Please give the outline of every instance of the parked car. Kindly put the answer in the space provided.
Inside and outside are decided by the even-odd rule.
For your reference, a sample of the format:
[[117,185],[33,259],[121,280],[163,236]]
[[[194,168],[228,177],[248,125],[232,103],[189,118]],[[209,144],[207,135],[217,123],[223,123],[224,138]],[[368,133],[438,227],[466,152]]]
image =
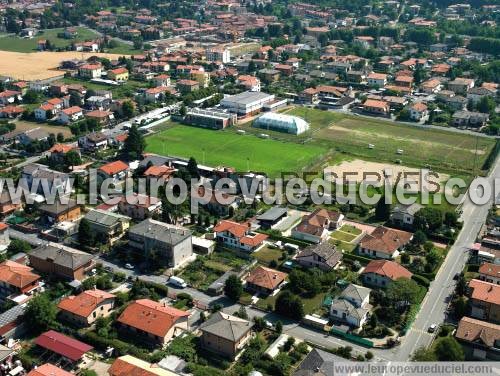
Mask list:
[[176,287],[182,288],[186,288],[187,287],[187,283],[181,278],[179,277],[173,276],[169,278],[168,283]]
[[127,263],[126,265],[125,263],[125,268],[131,270],[135,269],[134,268],[134,266],[129,263]]
[[428,331],[429,333],[433,333],[435,332],[437,328],[437,324],[431,324],[429,328],[428,327]]

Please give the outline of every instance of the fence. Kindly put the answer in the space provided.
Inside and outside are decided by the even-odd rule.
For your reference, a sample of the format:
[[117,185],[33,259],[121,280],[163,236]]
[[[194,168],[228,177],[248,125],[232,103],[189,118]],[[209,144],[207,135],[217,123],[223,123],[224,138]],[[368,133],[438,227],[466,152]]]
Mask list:
[[372,341],[366,339],[353,334],[347,333],[339,330],[335,328],[332,328],[330,332],[331,334],[336,336],[341,337],[344,339],[355,343],[369,348],[372,348],[374,345]]

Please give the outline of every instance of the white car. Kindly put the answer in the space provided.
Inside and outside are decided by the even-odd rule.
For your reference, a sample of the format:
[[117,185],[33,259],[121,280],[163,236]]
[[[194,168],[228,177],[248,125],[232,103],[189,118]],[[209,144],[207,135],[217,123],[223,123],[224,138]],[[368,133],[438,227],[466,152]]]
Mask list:
[[135,269],[134,268],[134,266],[129,263],[127,263],[126,265],[125,263],[125,268],[131,270]]
[[431,324],[429,328],[428,327],[428,332],[430,333],[434,333],[436,331],[437,325],[438,324]]

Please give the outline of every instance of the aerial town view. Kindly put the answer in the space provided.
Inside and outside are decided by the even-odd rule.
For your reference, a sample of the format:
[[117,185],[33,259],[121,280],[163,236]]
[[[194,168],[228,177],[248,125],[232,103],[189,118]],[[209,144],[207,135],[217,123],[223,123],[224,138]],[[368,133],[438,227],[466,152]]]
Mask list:
[[0,0],[0,376],[195,376],[500,375],[500,0]]

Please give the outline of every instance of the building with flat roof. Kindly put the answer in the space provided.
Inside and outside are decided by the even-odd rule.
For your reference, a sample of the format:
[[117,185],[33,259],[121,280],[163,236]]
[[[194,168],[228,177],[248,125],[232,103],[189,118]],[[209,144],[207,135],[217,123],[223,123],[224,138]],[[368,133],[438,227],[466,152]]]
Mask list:
[[204,128],[217,129],[223,129],[236,123],[237,117],[234,113],[227,112],[215,109],[206,110],[197,108],[193,108],[187,112],[186,116],[184,120],[187,124],[199,126]]
[[231,112],[235,113],[241,117],[250,116],[260,112],[262,109],[264,104],[271,102],[275,99],[274,95],[261,92],[253,92],[247,91],[242,93],[231,96],[225,98],[220,102],[221,106]]

